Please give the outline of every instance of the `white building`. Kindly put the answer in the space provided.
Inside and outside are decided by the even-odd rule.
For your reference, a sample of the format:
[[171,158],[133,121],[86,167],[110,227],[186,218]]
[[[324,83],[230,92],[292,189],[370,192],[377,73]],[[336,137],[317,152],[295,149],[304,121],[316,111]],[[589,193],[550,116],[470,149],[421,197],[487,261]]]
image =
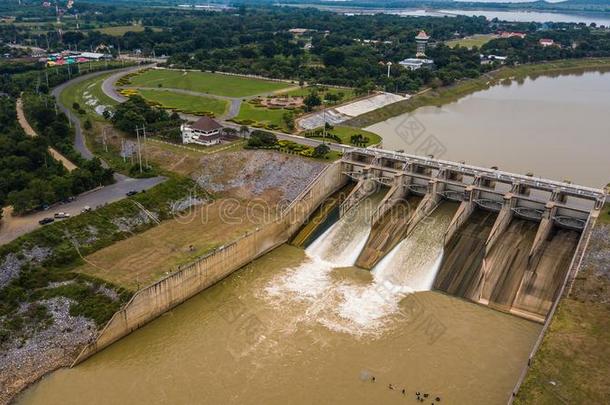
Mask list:
[[181,127],[182,140],[183,144],[195,143],[205,146],[211,146],[220,143],[220,132],[222,127],[219,123],[207,116],[203,116],[196,122],[189,124],[182,124]]
[[412,58],[408,58],[399,62],[399,66],[400,65],[407,69],[411,70],[415,70],[419,69],[423,67],[430,68],[434,64],[433,60],[429,59]]
[[84,58],[92,60],[101,60],[112,59],[112,55],[108,54],[93,52],[82,52],[79,56],[83,58]]

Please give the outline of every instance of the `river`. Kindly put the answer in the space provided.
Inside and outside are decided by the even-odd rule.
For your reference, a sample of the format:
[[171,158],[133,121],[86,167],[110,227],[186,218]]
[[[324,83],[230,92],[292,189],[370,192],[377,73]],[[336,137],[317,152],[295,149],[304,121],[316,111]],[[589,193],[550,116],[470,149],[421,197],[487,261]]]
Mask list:
[[610,135],[607,116],[610,109],[610,73],[587,72],[579,74],[537,77],[495,86],[475,93],[441,107],[422,107],[409,114],[399,116],[366,128],[383,136],[383,148],[421,154],[433,153],[437,157],[488,167],[497,166],[504,170],[523,174],[531,172],[538,176],[559,180],[567,179],[579,184],[603,188],[610,180],[610,160],[607,155],[610,148]]
[[610,13],[598,12],[565,12],[514,10],[509,11],[503,10],[485,10],[469,9],[403,8],[375,8],[353,7],[338,5],[303,4],[296,6],[303,7],[314,7],[322,10],[331,11],[348,15],[366,15],[383,13],[409,17],[450,17],[458,15],[473,16],[483,16],[490,20],[497,18],[502,21],[519,22],[534,22],[543,23],[547,22],[568,23],[583,23],[588,25],[594,23],[600,26],[610,26]]
[[427,404],[439,397],[441,403],[502,404],[507,400],[540,330],[541,325],[437,292],[429,291],[442,254],[442,237],[456,208],[455,204],[444,204],[414,230],[411,238],[401,244],[371,272],[352,266],[370,230],[366,219],[380,199],[381,194],[375,194],[347,213],[305,250],[283,245],[76,367],[55,372],[25,391],[18,400],[18,404],[100,404],[119,403],[146,404],[307,404],[318,403],[355,404],[415,402],[417,392],[428,394]]

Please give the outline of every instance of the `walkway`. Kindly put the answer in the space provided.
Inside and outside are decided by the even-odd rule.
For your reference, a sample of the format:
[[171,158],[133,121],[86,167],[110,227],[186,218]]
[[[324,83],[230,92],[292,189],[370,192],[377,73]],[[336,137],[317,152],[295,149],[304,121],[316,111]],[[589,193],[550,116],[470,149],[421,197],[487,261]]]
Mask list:
[[[18,121],[27,136],[33,137],[37,137],[38,135],[28,122],[23,110],[23,103],[21,98],[19,98],[16,103],[16,108]],[[48,147],[49,152],[53,158],[61,163],[69,171],[74,171],[77,167],[74,163],[69,160],[54,148],[52,147]]]

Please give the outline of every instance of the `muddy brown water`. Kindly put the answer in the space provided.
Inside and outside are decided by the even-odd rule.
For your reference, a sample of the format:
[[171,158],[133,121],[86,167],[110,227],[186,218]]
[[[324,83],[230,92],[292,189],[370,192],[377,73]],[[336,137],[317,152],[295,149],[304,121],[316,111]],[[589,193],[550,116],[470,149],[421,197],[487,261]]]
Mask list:
[[530,78],[507,85],[497,85],[441,107],[422,107],[409,114],[398,116],[365,129],[382,135],[384,148],[422,155],[433,154],[437,157],[486,167],[497,166],[503,170],[524,174],[531,172],[536,176],[559,180],[569,179],[575,183],[595,187],[604,187],[610,180],[610,160],[607,155],[610,145],[607,114],[610,109],[610,73],[587,72],[576,74]]
[[[366,209],[373,210],[382,197],[376,194],[348,215],[350,222],[334,224],[305,250],[289,246],[280,247],[75,368],[59,370],[24,392],[18,404],[175,404],[214,403],[233,404],[371,404],[414,403],[417,390],[451,404],[505,404],[542,326],[438,291],[424,291],[434,278],[428,276],[439,270],[436,287],[462,297],[472,296],[472,280],[481,276],[484,245],[496,215],[475,212],[471,220],[444,249],[439,242],[453,212],[439,208],[437,221],[425,222],[371,272],[352,267],[369,234]],[[579,76],[542,77],[482,91],[446,106],[417,109],[415,116],[425,126],[425,136],[405,145],[405,135],[396,134],[406,117],[398,117],[372,127],[384,136],[385,147],[418,153],[417,146],[431,135],[444,147],[443,157],[486,166],[499,165],[502,169],[560,179],[567,178],[586,185],[598,186],[608,183],[610,138],[605,117],[610,109],[610,74],[586,73]],[[576,232],[556,231],[545,244],[536,262],[514,274],[507,270],[511,262],[521,262],[533,235],[533,227],[515,222],[513,231],[500,240],[490,260],[497,263],[497,284],[521,286],[521,292],[488,288],[484,293],[496,304],[544,314],[552,302],[578,240]],[[510,237],[515,239],[518,249],[511,253]],[[407,399],[399,392],[405,387]]]
[[455,204],[441,205],[428,221],[422,221],[412,234],[416,241],[398,244],[392,256],[370,272],[352,266],[368,234],[366,218],[380,200],[381,195],[373,195],[332,226],[305,251],[285,244],[76,367],[56,371],[26,391],[18,400],[18,404],[107,404],[122,403],[145,404],[205,403],[240,404],[359,404],[416,402],[415,392],[428,393],[430,399],[440,397],[444,404],[504,404],[508,398],[540,329],[540,325],[438,292],[417,290],[431,284],[442,250],[442,237],[455,210]]
[[[368,271],[352,268],[318,270],[301,249],[285,245],[265,256],[73,369],[62,369],[52,374],[25,392],[18,404],[192,404],[199,403],[222,404],[329,404],[415,403],[415,391],[441,397],[443,404],[505,404],[539,329],[539,325],[437,292],[421,292],[408,295],[399,301],[369,299],[377,289]],[[388,390],[388,383],[407,390],[408,403],[398,390]]]

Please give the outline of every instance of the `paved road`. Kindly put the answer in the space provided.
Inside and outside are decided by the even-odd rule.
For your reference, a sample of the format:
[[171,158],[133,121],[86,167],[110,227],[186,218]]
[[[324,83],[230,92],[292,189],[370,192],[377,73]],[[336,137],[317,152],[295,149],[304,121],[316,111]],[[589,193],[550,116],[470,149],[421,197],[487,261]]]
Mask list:
[[[135,179],[115,172],[115,183],[83,194],[73,202],[52,207],[49,211],[39,212],[24,216],[12,217],[12,209],[8,207],[4,209],[4,214],[0,226],[0,244],[6,243],[39,227],[38,221],[44,217],[51,216],[56,212],[63,211],[77,216],[86,205],[94,209],[98,206],[117,201],[123,198],[128,191],[135,190],[139,191],[149,189],[165,181],[166,177],[158,177],[143,179]],[[107,75],[108,71],[99,71],[78,77],[53,89],[52,94],[56,97],[58,106],[69,118],[75,127],[75,148],[85,159],[91,159],[94,155],[86,146],[79,119],[71,115],[67,107],[63,105],[59,99],[59,95],[66,87],[103,74]],[[103,166],[108,167],[106,163],[102,161]],[[134,68],[125,68],[129,70]]]
[[[62,91],[68,86],[79,83],[88,79],[109,73],[109,71],[99,71],[83,75],[62,84],[54,88],[51,94],[56,98],[58,106],[63,113],[66,114],[75,127],[75,148],[84,158],[89,159],[94,157],[93,153],[87,148],[78,117],[74,117],[69,109],[61,103],[59,96]],[[131,67],[119,69],[116,74],[120,75],[127,72],[143,68],[143,66],[138,66],[134,67]],[[114,99],[111,94],[107,93],[105,88],[104,92]],[[123,102],[124,99],[116,101]]]
[[65,204],[56,204],[46,211],[42,211],[24,216],[12,216],[12,207],[5,208],[0,229],[0,244],[4,244],[13,240],[22,235],[41,227],[38,221],[46,217],[53,217],[54,213],[61,212],[65,212],[73,216],[80,214],[83,208],[87,206],[93,209],[99,206],[117,201],[125,198],[127,192],[133,190],[140,191],[148,189],[166,180],[164,177],[157,177],[145,179],[135,179],[124,176],[123,180],[108,186],[84,193],[76,198],[76,200]]
[[[21,98],[19,98],[16,103],[16,110],[18,121],[20,125],[26,134],[31,137],[37,137],[38,135],[33,128],[28,122],[23,109],[23,103]],[[75,170],[78,167],[53,147],[49,146],[48,149],[49,152],[54,159],[58,161],[69,171]]]
[[102,82],[102,89],[105,94],[117,102],[122,103],[128,99],[116,91],[116,83],[120,78],[129,73],[133,72],[154,66],[154,64],[149,64],[147,65],[141,65],[128,68],[124,69],[117,70],[111,75]]

